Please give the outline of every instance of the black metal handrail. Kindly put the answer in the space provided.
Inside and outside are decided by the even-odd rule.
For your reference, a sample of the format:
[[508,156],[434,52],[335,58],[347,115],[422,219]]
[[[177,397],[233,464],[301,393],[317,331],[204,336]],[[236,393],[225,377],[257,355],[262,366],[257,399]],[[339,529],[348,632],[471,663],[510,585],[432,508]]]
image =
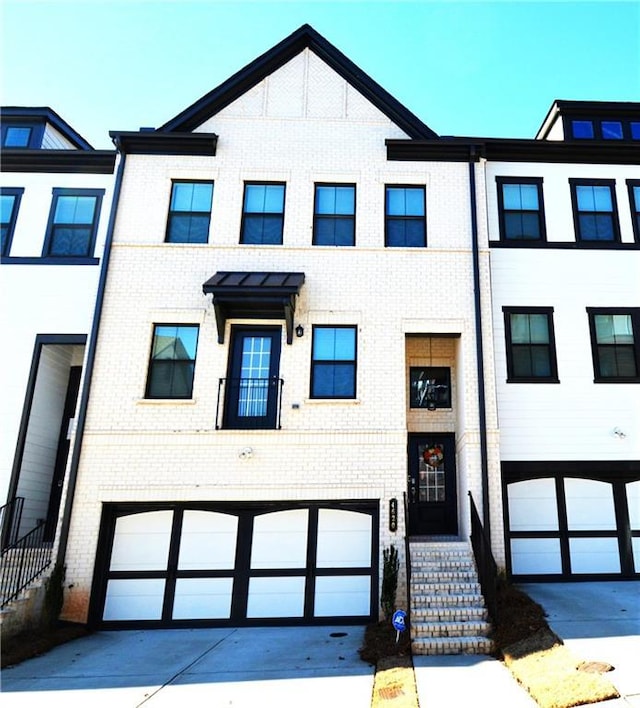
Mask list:
[[411,624],[411,562],[410,554],[409,531],[408,500],[406,490],[403,495],[404,522],[405,534],[404,538],[405,544],[405,562],[406,584],[406,593],[407,607],[406,611],[407,615],[407,631],[410,631],[409,628]]
[[216,429],[281,429],[281,409],[283,380],[276,377],[268,378],[220,378],[219,383],[216,414]]
[[17,541],[21,522],[24,503],[24,497],[15,497],[0,507],[0,546],[2,551],[11,546]]
[[4,607],[15,598],[50,566],[52,558],[52,543],[44,541],[46,522],[43,521],[31,531],[18,540],[11,547],[4,550],[2,554],[0,570],[0,607]]
[[494,622],[497,618],[497,565],[493,556],[489,539],[487,537],[472,495],[469,490],[471,517],[471,542],[475,558],[479,581],[489,614]]

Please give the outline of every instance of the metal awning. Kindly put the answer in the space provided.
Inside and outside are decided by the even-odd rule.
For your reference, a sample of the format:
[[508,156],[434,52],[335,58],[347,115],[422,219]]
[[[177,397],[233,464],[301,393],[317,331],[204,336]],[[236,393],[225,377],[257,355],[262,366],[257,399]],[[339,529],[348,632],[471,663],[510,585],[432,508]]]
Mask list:
[[293,337],[293,321],[297,296],[305,279],[304,273],[296,272],[259,272],[219,271],[203,284],[203,293],[212,294],[218,332],[218,342],[223,344],[226,319],[235,318],[284,319],[286,324],[287,343],[291,345]]

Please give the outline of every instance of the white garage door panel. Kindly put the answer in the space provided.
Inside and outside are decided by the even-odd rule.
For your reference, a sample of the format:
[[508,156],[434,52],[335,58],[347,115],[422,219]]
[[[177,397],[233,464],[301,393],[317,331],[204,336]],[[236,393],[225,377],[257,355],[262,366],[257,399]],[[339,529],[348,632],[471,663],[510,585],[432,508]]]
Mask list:
[[370,579],[366,576],[324,576],[316,578],[315,599],[315,617],[342,616],[368,616],[370,612]]
[[559,529],[558,521],[555,480],[550,478],[544,478],[512,483],[508,484],[508,501],[510,526],[512,531],[554,531]]
[[363,513],[340,510],[320,509],[318,518],[317,567],[324,568],[368,567],[371,563],[371,543],[372,521],[371,516]]
[[612,484],[593,480],[579,479],[565,479],[565,489],[568,526],[569,530],[616,530],[616,523]]
[[640,572],[640,538],[636,537],[632,537],[632,549],[634,565],[636,572]]
[[116,522],[110,567],[110,571],[147,570],[163,570],[167,564],[173,512],[168,510],[142,513],[119,517]]
[[616,538],[569,538],[571,569],[573,573],[581,574],[592,573],[620,573],[620,561],[618,543]]
[[306,566],[307,539],[308,529],[308,510],[303,509],[268,513],[255,517],[251,556],[251,569],[284,568],[301,568]]
[[193,578],[191,579],[176,579],[176,586],[172,619],[224,619],[230,617],[233,582],[232,578]]
[[[630,522],[632,530],[640,530],[640,481],[626,483],[628,509],[629,511]],[[639,567],[636,563],[637,570]]]
[[205,511],[185,510],[183,520],[178,566],[178,570],[211,569],[233,569],[235,561],[238,518],[233,515]]
[[247,617],[252,618],[302,617],[304,612],[305,577],[275,577],[273,578],[250,578],[249,587]]
[[103,618],[106,621],[143,620],[161,620],[165,581],[161,579],[111,579],[108,583]]
[[516,575],[537,574],[562,574],[562,567],[560,545],[559,539],[511,539],[511,548],[512,573]]

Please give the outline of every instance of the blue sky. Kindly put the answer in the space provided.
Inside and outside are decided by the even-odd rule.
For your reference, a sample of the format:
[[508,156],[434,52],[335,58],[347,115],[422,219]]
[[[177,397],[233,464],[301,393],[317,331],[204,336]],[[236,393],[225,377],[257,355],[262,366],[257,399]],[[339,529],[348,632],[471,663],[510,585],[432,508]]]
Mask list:
[[0,0],[2,25],[0,98],[3,105],[51,106],[96,148],[112,147],[107,131],[161,125],[303,24],[310,24],[440,135],[533,137],[554,99],[640,101],[640,0],[626,1],[533,2],[505,1],[490,2],[370,1],[310,2],[257,0],[253,2],[122,0]]

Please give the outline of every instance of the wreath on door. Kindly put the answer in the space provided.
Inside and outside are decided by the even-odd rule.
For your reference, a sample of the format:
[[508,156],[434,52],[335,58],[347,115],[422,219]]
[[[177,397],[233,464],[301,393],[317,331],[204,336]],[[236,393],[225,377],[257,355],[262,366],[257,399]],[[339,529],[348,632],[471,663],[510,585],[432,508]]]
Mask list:
[[442,463],[444,458],[444,454],[442,446],[438,444],[427,447],[423,453],[423,459],[425,463],[432,467],[438,467]]

